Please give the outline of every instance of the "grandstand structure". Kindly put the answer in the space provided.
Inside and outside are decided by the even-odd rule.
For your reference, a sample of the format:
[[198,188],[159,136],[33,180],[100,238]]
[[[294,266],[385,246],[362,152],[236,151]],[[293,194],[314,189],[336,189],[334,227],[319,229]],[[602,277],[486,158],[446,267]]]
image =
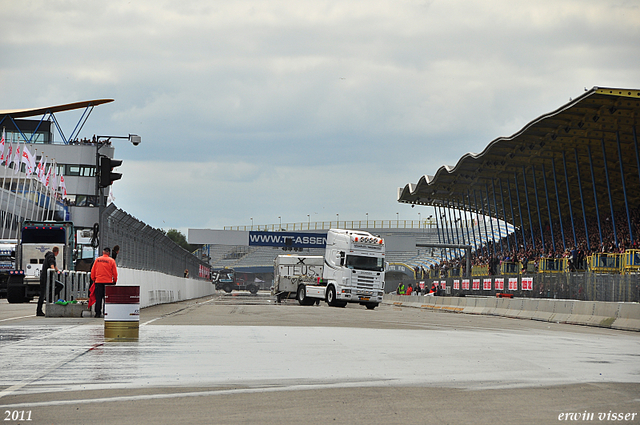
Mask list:
[[[511,273],[541,272],[535,278],[543,288],[551,275],[556,277],[553,290],[533,289],[541,295],[560,296],[559,286],[577,287],[584,282],[594,281],[594,288],[577,288],[569,297],[618,301],[638,301],[638,274],[640,270],[640,153],[638,147],[638,128],[640,112],[640,90],[594,87],[554,111],[536,118],[512,136],[496,138],[480,153],[467,153],[453,166],[443,165],[432,175],[427,175],[398,189],[398,202],[435,208],[439,229],[443,220],[465,217],[488,217],[509,224],[516,231],[485,242],[474,254],[474,269],[488,259],[518,265],[509,269]],[[608,283],[597,283],[599,275],[607,275]],[[477,225],[471,236],[481,237]],[[488,275],[501,274],[501,267]],[[601,295],[612,289],[616,294]],[[495,291],[495,281],[488,284]],[[592,296],[585,296],[592,289]]]

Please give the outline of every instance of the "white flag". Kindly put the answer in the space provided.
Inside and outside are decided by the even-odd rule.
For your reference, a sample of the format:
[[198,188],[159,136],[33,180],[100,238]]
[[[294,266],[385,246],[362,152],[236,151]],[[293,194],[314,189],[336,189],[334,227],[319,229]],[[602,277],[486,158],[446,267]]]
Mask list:
[[15,151],[12,161],[14,164],[14,174],[17,174],[19,170],[21,164],[20,159],[21,161],[21,152],[19,143]]
[[66,187],[64,180],[64,176],[61,174],[60,176],[59,187],[62,188],[62,193],[65,198],[67,194]]
[[46,167],[46,160],[44,156],[42,156],[40,161],[37,167],[37,175],[38,181],[39,181],[44,185],[46,185],[46,175],[45,171]]
[[4,156],[5,140],[6,136],[5,135],[5,130],[3,127],[2,137],[0,140],[0,162],[4,161]]
[[35,166],[35,158],[33,154],[29,151],[26,145],[23,147],[23,151],[21,161],[23,164],[24,162],[26,166],[25,169],[25,173],[29,176],[33,173]]
[[12,146],[10,143],[9,146],[7,154],[5,158],[6,162],[5,163],[5,167],[7,167],[11,164],[10,163],[12,152]]

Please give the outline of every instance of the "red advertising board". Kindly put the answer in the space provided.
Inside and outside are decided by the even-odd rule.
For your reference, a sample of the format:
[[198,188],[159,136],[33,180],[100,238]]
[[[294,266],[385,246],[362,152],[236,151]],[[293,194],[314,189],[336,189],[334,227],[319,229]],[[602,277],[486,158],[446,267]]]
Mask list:
[[503,291],[504,289],[504,278],[495,278],[494,283],[495,289],[498,290]]

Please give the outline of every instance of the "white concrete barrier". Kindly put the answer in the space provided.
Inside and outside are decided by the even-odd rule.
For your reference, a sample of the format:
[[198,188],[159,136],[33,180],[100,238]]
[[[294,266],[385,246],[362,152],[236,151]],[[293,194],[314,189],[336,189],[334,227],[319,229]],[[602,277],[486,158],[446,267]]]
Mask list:
[[590,320],[594,313],[596,302],[594,301],[575,301],[574,304],[571,315],[567,318],[566,323],[575,324],[585,325],[589,325]]
[[640,330],[640,304],[636,303],[620,303],[617,319],[613,323],[611,327],[616,329],[631,330]]
[[554,322],[566,323],[566,322],[571,314],[575,300],[554,300],[554,313],[550,320]]
[[215,287],[210,281],[185,278],[167,275],[159,272],[129,269],[125,268],[118,268],[118,284],[140,286],[140,307],[142,308],[154,305],[175,302],[190,299],[202,297],[215,293]]
[[501,299],[482,297],[420,297],[385,295],[383,303],[404,306],[471,314],[483,314],[526,319],[613,328],[618,329],[640,331],[640,303],[606,302],[526,298]]

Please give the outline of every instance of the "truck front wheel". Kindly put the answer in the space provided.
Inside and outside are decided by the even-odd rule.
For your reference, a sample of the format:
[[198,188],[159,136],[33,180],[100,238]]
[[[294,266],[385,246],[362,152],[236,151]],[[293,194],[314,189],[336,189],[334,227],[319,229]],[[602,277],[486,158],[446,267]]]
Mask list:
[[370,310],[376,309],[375,308],[379,305],[376,303],[368,303],[370,304],[366,304],[366,308]]
[[7,289],[7,301],[10,303],[24,303],[29,301],[25,296],[25,290],[24,286],[16,285],[10,285]]
[[223,290],[227,293],[231,293],[232,292],[232,288],[230,284],[226,284],[223,286]]
[[329,306],[337,306],[336,297],[336,292],[334,287],[332,286],[327,287],[326,301]]

